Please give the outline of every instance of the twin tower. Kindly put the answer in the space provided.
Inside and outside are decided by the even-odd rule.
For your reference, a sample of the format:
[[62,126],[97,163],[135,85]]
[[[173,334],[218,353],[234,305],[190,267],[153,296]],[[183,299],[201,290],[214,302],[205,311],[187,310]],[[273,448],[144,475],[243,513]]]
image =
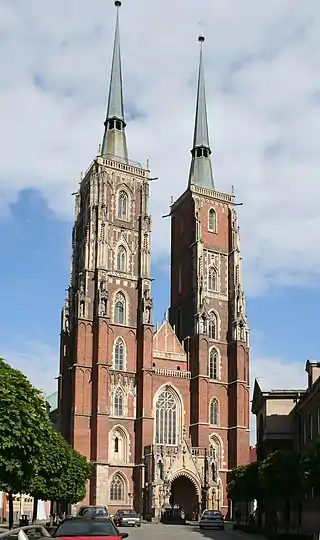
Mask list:
[[249,334],[242,280],[242,262],[234,195],[215,191],[208,130],[203,58],[203,37],[199,37],[200,53],[195,122],[190,172],[186,190],[171,206],[171,295],[168,321],[164,321],[158,330],[154,332],[151,263],[151,218],[149,214],[149,169],[128,159],[121,62],[119,20],[120,1],[115,1],[117,12],[107,112],[101,149],[83,178],[75,199],[75,218],[72,235],[71,273],[67,297],[62,311],[59,392],[60,429],[76,449],[93,462],[94,470],[86,500],[92,504],[105,504],[114,509],[133,505],[146,514],[155,515],[167,504],[183,504],[183,482],[189,479],[194,489],[194,504],[220,507],[226,512],[228,504],[226,489],[228,470],[249,460]]

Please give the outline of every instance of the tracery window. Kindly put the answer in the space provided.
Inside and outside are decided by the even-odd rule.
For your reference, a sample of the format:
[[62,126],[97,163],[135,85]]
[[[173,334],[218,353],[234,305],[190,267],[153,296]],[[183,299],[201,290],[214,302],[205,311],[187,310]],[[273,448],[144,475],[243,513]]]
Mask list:
[[216,269],[212,267],[213,268],[209,268],[208,273],[208,290],[212,291],[216,291],[217,289],[217,281],[218,283],[217,277],[217,273]]
[[118,197],[117,217],[122,220],[127,220],[128,218],[128,196],[126,192],[122,190],[119,194]]
[[114,349],[114,369],[117,370],[123,370],[124,368],[125,350],[125,346],[123,341],[122,338],[118,338],[115,344]]
[[124,412],[123,401],[123,395],[121,390],[119,389],[118,389],[115,394],[114,399],[114,414],[117,416],[123,416]]
[[119,474],[115,474],[112,478],[110,486],[110,499],[111,501],[124,502],[125,500],[125,484],[123,479]]
[[219,358],[218,351],[215,349],[211,349],[210,353],[209,354],[209,378],[213,380],[217,380],[219,377]]
[[216,314],[214,312],[210,312],[210,317],[208,321],[208,333],[210,338],[213,339],[217,339],[218,329],[218,323]]
[[208,216],[208,227],[209,231],[214,232],[216,232],[216,223],[217,221],[216,217],[216,213],[214,209],[212,207],[209,211]]
[[162,391],[157,400],[156,405],[155,434],[156,443],[163,444],[177,444],[178,440],[178,435],[179,409],[176,396],[171,389],[168,387]]
[[127,254],[126,250],[124,246],[120,245],[118,248],[117,252],[117,256],[116,267],[118,271],[122,272],[126,272],[127,270]]
[[217,426],[218,425],[219,417],[219,409],[218,402],[216,398],[213,398],[210,403],[210,413],[209,411],[210,424],[213,425]]
[[126,303],[124,295],[120,292],[116,295],[114,310],[114,322],[117,324],[125,324],[126,308]]

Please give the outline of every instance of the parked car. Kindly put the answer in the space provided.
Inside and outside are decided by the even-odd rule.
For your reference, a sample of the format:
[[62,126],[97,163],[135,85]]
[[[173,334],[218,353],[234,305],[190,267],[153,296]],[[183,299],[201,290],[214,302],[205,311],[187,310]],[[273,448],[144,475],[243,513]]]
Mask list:
[[135,510],[131,509],[125,509],[121,510],[118,510],[114,516],[113,517],[113,518],[115,525],[120,526],[134,526],[141,527],[141,517]]
[[86,506],[81,506],[77,513],[77,516],[94,517],[107,517],[109,516],[107,506],[102,506],[88,505]]
[[205,510],[202,514],[200,519],[199,526],[200,529],[209,528],[217,528],[223,530],[224,528],[224,519],[223,515],[221,511],[213,510]]
[[95,540],[105,540],[105,537],[108,537],[108,540],[121,540],[128,537],[128,533],[120,533],[113,521],[109,518],[97,516],[93,516],[91,520],[91,516],[75,516],[61,522],[51,536],[60,540],[68,540],[72,537],[73,539],[84,540],[89,538],[87,537],[95,537]]

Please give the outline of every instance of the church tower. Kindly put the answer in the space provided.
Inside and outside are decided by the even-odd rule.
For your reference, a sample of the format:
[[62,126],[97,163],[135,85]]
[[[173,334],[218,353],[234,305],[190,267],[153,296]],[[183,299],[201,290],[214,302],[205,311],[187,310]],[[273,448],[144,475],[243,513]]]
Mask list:
[[216,189],[212,168],[207,113],[203,59],[204,37],[201,36],[195,121],[188,188],[171,206],[171,296],[170,321],[187,352],[191,374],[190,411],[190,435],[193,446],[213,446],[219,450],[219,473],[225,487],[227,471],[240,464],[248,463],[249,457],[249,331],[247,323],[242,278],[242,261],[240,251],[239,231],[234,194],[221,193]]
[[[75,196],[75,216],[72,237],[72,256],[70,282],[67,297],[62,311],[59,397],[60,423],[63,434],[77,450],[94,463],[94,472],[86,500],[89,504],[105,504],[106,498],[112,501],[122,500],[123,495],[133,498],[133,480],[139,483],[139,469],[136,465],[142,458],[141,441],[135,434],[143,431],[142,409],[143,381],[137,384],[136,373],[144,365],[151,366],[153,330],[150,267],[150,247],[151,221],[148,211],[149,189],[149,164],[144,167],[128,158],[124,108],[119,23],[119,9],[122,3],[118,0],[114,3],[117,11],[108,103],[101,148],[81,180],[79,189]],[[132,505],[135,501],[127,499],[125,504]]]

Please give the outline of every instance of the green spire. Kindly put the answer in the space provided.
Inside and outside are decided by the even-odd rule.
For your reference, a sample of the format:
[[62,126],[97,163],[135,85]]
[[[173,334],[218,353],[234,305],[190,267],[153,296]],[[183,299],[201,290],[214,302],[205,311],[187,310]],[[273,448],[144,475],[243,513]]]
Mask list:
[[115,5],[117,9],[116,23],[114,41],[112,64],[110,80],[108,104],[106,118],[104,123],[105,129],[102,145],[101,154],[127,161],[128,157],[125,130],[126,124],[124,120],[123,91],[120,44],[119,19],[119,9],[121,2],[116,0]]
[[191,151],[192,157],[189,179],[189,186],[192,184],[205,188],[214,189],[214,182],[210,154],[211,156],[211,151],[209,141],[206,98],[203,62],[203,43],[205,39],[203,36],[199,36],[200,48],[200,55],[198,79],[197,97],[193,143],[193,147]]

